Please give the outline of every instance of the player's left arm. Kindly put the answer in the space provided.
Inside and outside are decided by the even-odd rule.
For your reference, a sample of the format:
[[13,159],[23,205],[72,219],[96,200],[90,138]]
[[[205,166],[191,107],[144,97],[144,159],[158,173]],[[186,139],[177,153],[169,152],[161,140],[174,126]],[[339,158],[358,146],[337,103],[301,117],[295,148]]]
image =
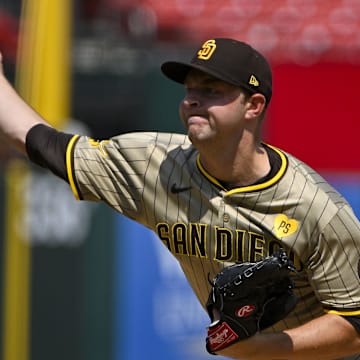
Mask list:
[[217,353],[235,359],[243,359],[260,360],[277,359],[300,360],[307,359],[328,360],[360,353],[360,335],[352,324],[341,316],[333,314],[326,314],[301,326],[281,332],[270,334],[265,334],[259,333],[252,337],[238,342]]

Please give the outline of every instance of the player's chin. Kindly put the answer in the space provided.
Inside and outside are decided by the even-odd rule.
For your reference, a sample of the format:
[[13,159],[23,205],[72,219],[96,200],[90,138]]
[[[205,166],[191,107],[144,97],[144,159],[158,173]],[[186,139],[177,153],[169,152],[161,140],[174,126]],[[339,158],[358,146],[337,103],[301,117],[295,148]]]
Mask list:
[[187,134],[189,138],[194,145],[205,143],[211,139],[211,134],[209,129],[204,126],[198,126],[192,125],[187,128]]
[[199,140],[199,132],[195,130],[197,129],[189,128],[189,126],[187,129],[187,133],[188,137],[192,143],[196,144]]

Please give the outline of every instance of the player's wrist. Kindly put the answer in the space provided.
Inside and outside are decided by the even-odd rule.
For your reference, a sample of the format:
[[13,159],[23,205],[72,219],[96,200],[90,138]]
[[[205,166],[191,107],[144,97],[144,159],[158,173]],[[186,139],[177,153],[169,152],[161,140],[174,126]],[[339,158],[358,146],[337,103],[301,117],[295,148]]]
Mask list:
[[259,332],[252,336],[234,343],[228,347],[215,353],[218,355],[231,358],[244,360],[245,359],[259,360],[280,359],[288,359],[295,355],[291,339],[287,334],[282,332],[266,334]]

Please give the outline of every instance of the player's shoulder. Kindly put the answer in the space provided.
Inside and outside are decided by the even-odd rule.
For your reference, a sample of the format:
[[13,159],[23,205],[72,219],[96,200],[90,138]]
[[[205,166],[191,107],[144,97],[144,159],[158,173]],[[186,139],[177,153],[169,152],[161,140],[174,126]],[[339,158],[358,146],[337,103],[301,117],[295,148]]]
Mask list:
[[146,151],[154,147],[161,148],[166,152],[178,147],[186,149],[191,146],[191,142],[186,135],[178,133],[154,132],[149,132],[140,131],[136,132],[131,132],[119,134],[106,139],[96,139],[86,136],[81,136],[77,139],[75,147],[78,152],[101,147],[108,152],[112,151],[117,152],[132,151],[136,149]]
[[[323,175],[322,175],[308,164],[303,161],[297,157],[280,149],[287,158],[288,162],[287,176],[292,179],[289,181],[294,182],[295,180],[299,187],[302,188],[307,189],[306,193],[311,194],[310,188],[314,192],[321,193],[337,207],[341,208],[343,205],[348,204],[347,200],[335,189],[333,185],[328,182]],[[305,196],[305,193],[302,195]]]
[[189,145],[190,143],[189,139],[185,134],[165,132],[144,132],[140,131],[138,132],[134,132],[126,133],[115,136],[111,138],[111,142],[112,141],[119,144],[143,144],[147,146],[156,145],[174,146]]
[[292,154],[280,148],[267,144],[269,146],[279,154],[282,159],[282,163],[286,163],[286,170],[290,175],[295,173],[299,176],[303,176],[307,178],[310,182],[312,178],[317,179],[321,179],[321,182],[325,181],[321,175],[313,168],[311,166]]
[[316,170],[308,164],[303,161],[297,157],[287,152],[283,151],[288,160],[290,170],[299,177],[303,177],[305,181],[309,183],[313,183],[319,187],[326,186],[330,186],[327,180]]

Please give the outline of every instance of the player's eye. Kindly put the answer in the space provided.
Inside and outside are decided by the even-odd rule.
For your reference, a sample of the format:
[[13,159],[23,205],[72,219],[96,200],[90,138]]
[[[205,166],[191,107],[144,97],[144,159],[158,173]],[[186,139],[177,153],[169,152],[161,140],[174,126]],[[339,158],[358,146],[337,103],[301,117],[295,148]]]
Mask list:
[[216,98],[223,95],[219,88],[212,86],[200,86],[202,87],[186,88],[185,95],[186,98],[195,100],[196,99]]
[[210,86],[206,86],[208,87],[201,87],[196,90],[196,94],[199,96],[204,97],[215,97],[220,95],[221,93],[221,91],[216,87]]
[[214,87],[205,87],[207,88],[203,88],[203,93],[207,95],[216,95],[220,93],[219,89],[218,89]]

